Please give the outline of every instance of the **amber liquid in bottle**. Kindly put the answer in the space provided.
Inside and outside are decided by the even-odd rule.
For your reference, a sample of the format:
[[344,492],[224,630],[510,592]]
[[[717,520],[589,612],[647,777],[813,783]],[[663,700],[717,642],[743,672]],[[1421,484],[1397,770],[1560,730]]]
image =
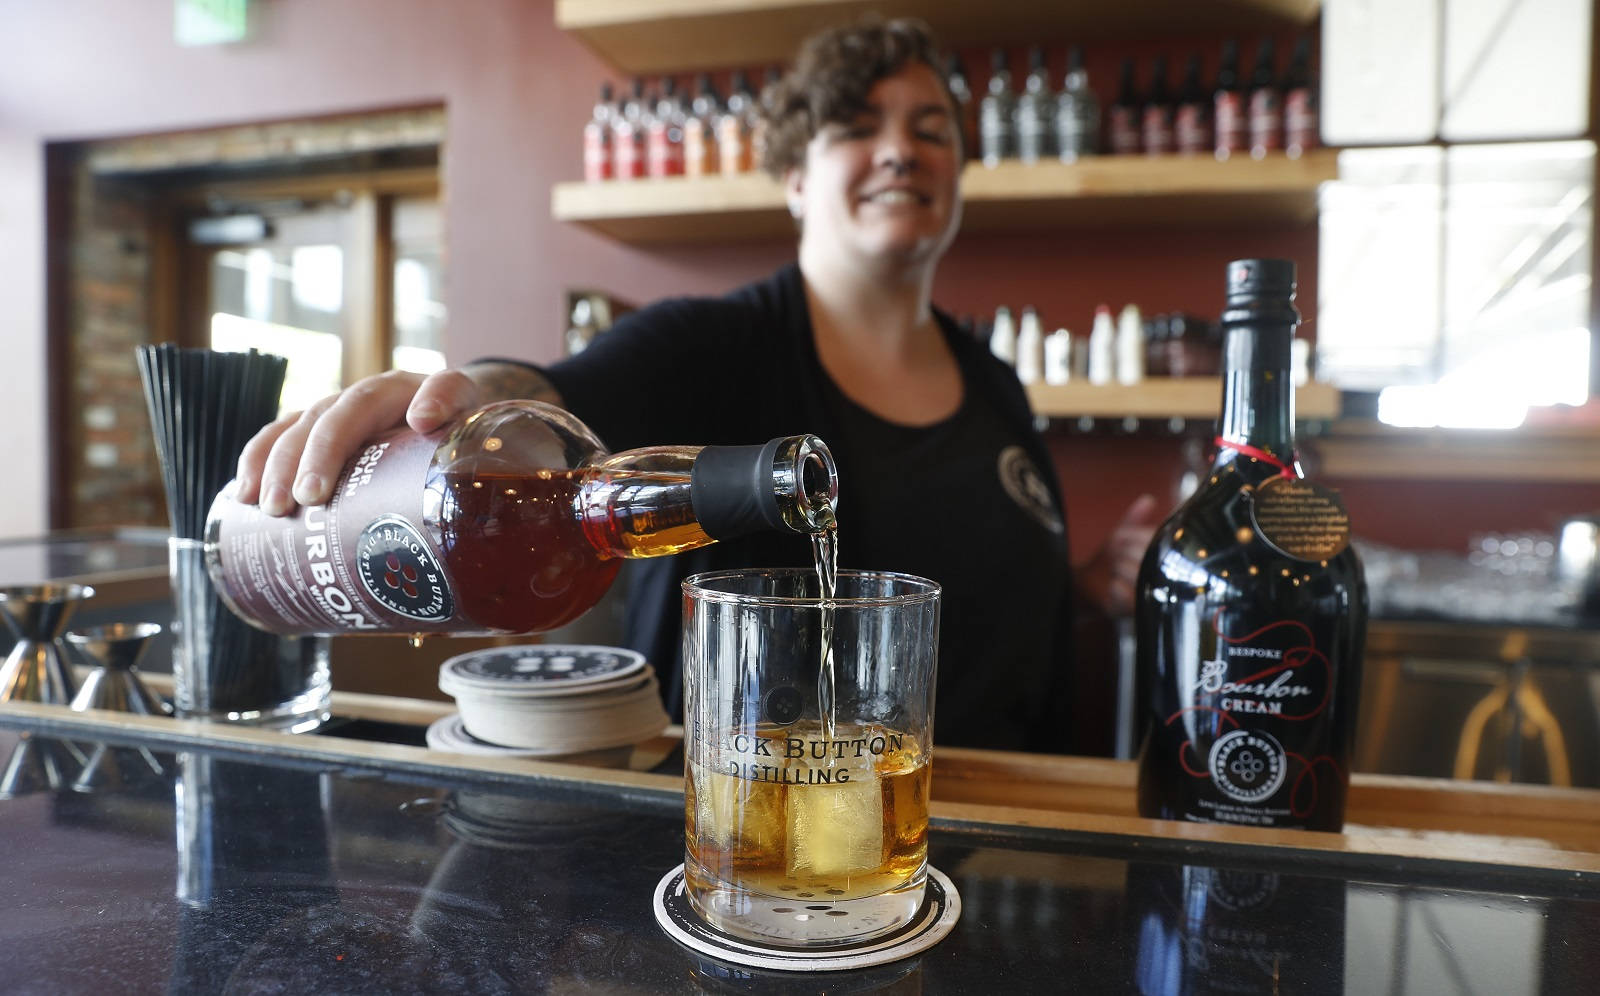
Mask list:
[[[1342,826],[1358,693],[1366,600],[1362,569],[1353,546],[1320,561],[1291,556],[1262,536],[1253,506],[1261,490],[1279,477],[1301,478],[1294,457],[1290,340],[1298,317],[1292,305],[1292,266],[1277,260],[1231,263],[1222,428],[1218,453],[1208,478],[1159,530],[1141,566],[1136,613],[1140,722],[1144,733],[1139,760],[1138,809],[1144,817],[1337,831]],[[1268,266],[1268,290],[1238,268],[1257,264]]]

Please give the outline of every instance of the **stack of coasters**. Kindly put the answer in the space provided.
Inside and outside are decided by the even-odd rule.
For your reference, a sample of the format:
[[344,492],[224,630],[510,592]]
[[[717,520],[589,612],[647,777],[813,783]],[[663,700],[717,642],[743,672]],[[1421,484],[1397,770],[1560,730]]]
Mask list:
[[668,724],[654,672],[641,654],[623,649],[599,646],[544,644],[479,650],[451,658],[441,664],[439,688],[456,699],[460,714],[440,720],[429,731],[429,746],[465,753],[485,753],[539,757],[567,756],[626,747],[659,735]]

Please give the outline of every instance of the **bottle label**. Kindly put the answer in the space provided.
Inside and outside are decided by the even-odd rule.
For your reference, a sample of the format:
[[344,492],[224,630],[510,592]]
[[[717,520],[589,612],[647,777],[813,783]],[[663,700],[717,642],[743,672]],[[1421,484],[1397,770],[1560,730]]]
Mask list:
[[219,498],[209,538],[216,543],[212,569],[220,592],[241,616],[264,628],[283,634],[336,633],[370,631],[426,632],[451,630],[457,607],[452,581],[422,523],[424,483],[438,441],[401,429],[366,446],[341,474],[328,506],[305,508],[290,518],[268,517],[257,508]]
[[648,136],[648,172],[651,177],[657,178],[684,175],[684,153],[682,128],[657,121],[650,126]]
[[1126,107],[1112,107],[1109,113],[1110,144],[1112,153],[1121,155],[1136,154],[1140,151],[1140,130],[1134,109]]
[[1251,93],[1249,109],[1249,125],[1251,146],[1253,150],[1273,150],[1282,148],[1281,131],[1282,118],[1280,101],[1277,92],[1270,88],[1259,88]]
[[718,162],[715,152],[715,141],[710,127],[701,118],[691,118],[686,123],[684,129],[684,173],[689,176],[702,176],[717,172]]
[[645,162],[642,133],[637,129],[630,126],[619,126],[614,133],[614,176],[619,179],[636,179],[645,176]]
[[1285,118],[1286,144],[1289,148],[1301,150],[1319,147],[1320,141],[1317,112],[1307,88],[1297,88],[1288,93],[1285,102]]
[[1208,151],[1213,147],[1213,141],[1205,106],[1187,102],[1178,108],[1176,116],[1175,135],[1177,150],[1184,154],[1196,154]]
[[1216,151],[1219,157],[1225,157],[1230,153],[1242,151],[1245,147],[1244,142],[1245,129],[1240,97],[1236,92],[1224,91],[1217,95],[1215,105],[1215,133]]
[[586,181],[593,182],[610,179],[612,175],[612,163],[610,133],[609,129],[592,121],[584,130],[584,173]]
[[1266,826],[1298,826],[1339,792],[1345,776],[1333,745],[1332,704],[1336,676],[1325,649],[1332,635],[1316,631],[1325,624],[1291,618],[1262,622],[1244,609],[1216,609],[1199,642],[1197,668],[1175,667],[1189,687],[1180,690],[1179,701],[1189,704],[1164,717],[1151,745],[1155,763],[1174,766],[1190,784],[1179,807],[1183,818]]
[[1150,106],[1145,109],[1143,115],[1143,134],[1144,152],[1148,155],[1160,155],[1172,152],[1173,146],[1173,127],[1167,108],[1160,106]]
[[718,120],[716,130],[721,172],[727,174],[733,174],[747,172],[752,168],[751,154],[752,150],[748,134],[741,119],[734,114],[725,114]]
[[1278,477],[1265,482],[1254,490],[1250,506],[1255,531],[1276,550],[1297,560],[1318,562],[1330,559],[1341,553],[1349,545],[1351,529],[1349,515],[1338,492],[1307,480]]

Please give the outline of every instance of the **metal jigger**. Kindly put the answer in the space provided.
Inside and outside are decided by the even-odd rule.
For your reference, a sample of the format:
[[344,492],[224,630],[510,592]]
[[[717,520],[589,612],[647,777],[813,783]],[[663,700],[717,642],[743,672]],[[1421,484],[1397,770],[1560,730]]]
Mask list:
[[77,605],[94,594],[94,589],[85,584],[47,584],[0,589],[0,612],[18,640],[0,670],[0,701],[27,701],[65,705],[70,704],[77,687],[60,637]]
[[[74,710],[99,709],[149,715],[165,715],[169,710],[161,700],[148,691],[135,669],[150,640],[162,631],[162,627],[152,623],[116,623],[67,634],[66,640],[85,657],[100,664],[85,679],[71,705]],[[86,792],[134,784],[164,774],[164,768],[158,759],[146,748],[117,747],[103,743],[97,745],[72,786],[75,791]]]
[[[93,588],[82,584],[47,584],[0,589],[0,613],[18,640],[0,670],[0,701],[25,701],[69,705],[75,691],[75,683],[60,636],[77,605],[94,594]],[[22,734],[0,779],[0,799],[7,799],[45,789],[55,790],[69,784],[87,760],[79,749],[69,742]]]

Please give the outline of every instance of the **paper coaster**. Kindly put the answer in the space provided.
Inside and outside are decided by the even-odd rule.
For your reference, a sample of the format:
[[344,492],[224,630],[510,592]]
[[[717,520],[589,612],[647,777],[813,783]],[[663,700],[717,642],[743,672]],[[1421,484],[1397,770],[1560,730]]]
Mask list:
[[426,731],[426,742],[429,749],[476,756],[541,759],[557,759],[609,767],[626,767],[632,745],[576,752],[564,750],[510,747],[491,743],[475,736],[466,730],[459,713],[452,713],[433,722]]
[[534,645],[487,648],[452,657],[443,662],[440,669],[440,688],[448,694],[457,695],[463,691],[508,696],[540,697],[588,693],[637,681],[647,667],[646,659],[636,652],[620,648],[586,645]]
[[814,950],[767,947],[728,935],[704,922],[691,906],[684,889],[684,867],[679,865],[660,880],[654,891],[652,904],[657,922],[665,932],[677,942],[697,952],[734,964],[779,971],[808,972],[852,970],[898,961],[931,948],[949,934],[961,915],[961,899],[952,882],[941,872],[929,865],[924,902],[909,922],[894,933],[850,945]]

